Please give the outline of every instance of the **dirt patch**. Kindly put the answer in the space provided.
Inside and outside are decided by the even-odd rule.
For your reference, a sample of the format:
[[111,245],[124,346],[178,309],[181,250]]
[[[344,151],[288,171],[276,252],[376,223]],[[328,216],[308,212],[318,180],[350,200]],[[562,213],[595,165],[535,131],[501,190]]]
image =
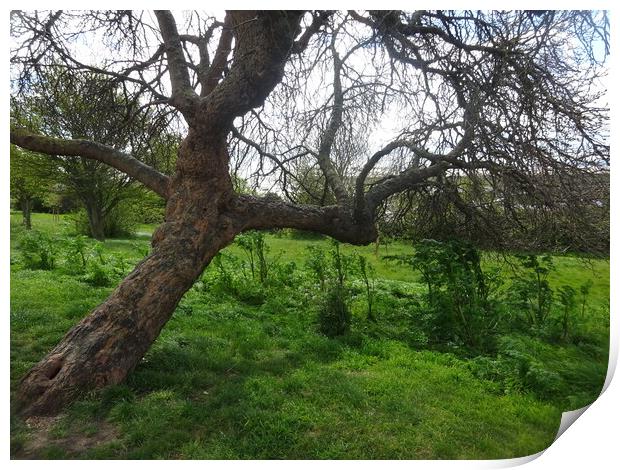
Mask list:
[[118,431],[113,425],[105,421],[100,421],[90,424],[88,428],[76,429],[70,428],[59,437],[53,431],[63,421],[63,415],[52,417],[31,417],[24,420],[29,433],[28,439],[20,449],[11,458],[16,459],[44,459],[43,451],[48,448],[53,447],[62,449],[68,458],[80,456],[89,449],[112,442],[118,438]]

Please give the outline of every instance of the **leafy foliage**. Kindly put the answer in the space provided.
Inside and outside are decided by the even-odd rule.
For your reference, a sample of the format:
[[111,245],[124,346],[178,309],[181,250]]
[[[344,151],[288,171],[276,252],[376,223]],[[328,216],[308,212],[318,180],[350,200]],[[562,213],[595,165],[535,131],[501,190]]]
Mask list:
[[470,244],[455,241],[445,242],[426,240],[415,245],[414,257],[396,257],[400,260],[410,264],[415,269],[419,270],[427,289],[426,303],[430,316],[430,333],[433,340],[439,342],[451,341],[478,350],[492,349],[492,340],[500,322],[500,310],[495,295],[499,286],[499,279],[497,270],[486,274],[481,267],[481,257],[479,251]]
[[511,291],[514,293],[515,303],[521,312],[525,313],[528,322],[532,325],[542,326],[545,322],[550,314],[553,303],[553,293],[548,280],[548,276],[553,269],[553,262],[550,255],[546,255],[540,258],[535,255],[518,255],[517,259],[521,261],[522,271],[514,278]]
[[329,287],[319,308],[318,321],[319,319],[319,331],[329,337],[334,337],[343,335],[349,331],[351,320],[351,314],[346,302],[346,294],[343,287],[337,284],[334,284]]
[[251,271],[252,279],[258,279],[261,284],[265,284],[268,280],[270,265],[267,260],[267,255],[269,248],[265,243],[265,236],[263,232],[257,231],[249,231],[237,236],[236,243],[242,248],[246,255],[249,266]]
[[46,233],[32,230],[25,233],[21,236],[19,243],[23,264],[28,269],[35,269],[52,270],[56,265],[56,259],[58,252],[57,240],[55,240]]

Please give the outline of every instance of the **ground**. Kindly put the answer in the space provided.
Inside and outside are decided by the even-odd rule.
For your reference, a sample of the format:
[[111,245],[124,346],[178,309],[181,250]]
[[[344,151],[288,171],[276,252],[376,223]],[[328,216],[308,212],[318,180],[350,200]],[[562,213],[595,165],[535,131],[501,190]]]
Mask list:
[[[353,297],[353,322],[350,334],[332,340],[316,332],[317,289],[309,288],[302,271],[308,245],[328,246],[327,240],[302,240],[269,234],[270,257],[282,266],[294,261],[293,274],[276,289],[232,295],[214,291],[207,276],[188,292],[158,340],[125,384],[84,396],[57,418],[28,420],[12,417],[12,458],[245,459],[465,459],[512,458],[539,452],[553,442],[563,410],[581,407],[595,399],[605,378],[609,306],[609,265],[607,260],[584,261],[572,256],[555,257],[556,269],[550,277],[552,285],[569,284],[577,288],[590,278],[593,282],[588,305],[587,333],[601,341],[550,343],[519,333],[502,337],[505,353],[527,355],[531,374],[543,385],[526,388],[512,384],[510,377],[481,368],[481,364],[502,365],[501,356],[477,357],[424,344],[415,328],[400,328],[406,313],[392,297],[409,296],[425,291],[418,274],[409,267],[384,260],[382,255],[411,253],[409,244],[394,241],[375,252],[375,247],[342,247],[346,253],[360,252],[375,266],[380,319],[377,328],[364,321],[364,304],[360,297]],[[52,271],[24,269],[20,262],[18,215],[13,213],[11,248],[11,386],[77,322],[112,291],[113,285],[96,287],[86,276],[68,272],[60,264]],[[148,235],[153,227],[143,226],[134,240],[106,240],[102,254],[122,260],[119,270],[128,269],[148,250]],[[33,228],[52,234],[70,233],[70,221],[54,222],[48,215],[34,214]],[[240,247],[232,246],[226,252],[242,259]],[[488,256],[487,265],[500,263]]]

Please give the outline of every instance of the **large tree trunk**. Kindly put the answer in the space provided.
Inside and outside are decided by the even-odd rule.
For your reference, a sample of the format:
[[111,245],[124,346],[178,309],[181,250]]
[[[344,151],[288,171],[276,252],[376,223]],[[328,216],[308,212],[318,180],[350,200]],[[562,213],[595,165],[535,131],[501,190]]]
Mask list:
[[[120,383],[142,358],[171,316],[181,298],[216,254],[234,239],[237,229],[220,208],[225,207],[232,194],[226,168],[217,168],[213,164],[205,167],[219,175],[217,179],[205,178],[206,169],[183,168],[184,160],[180,151],[181,165],[172,187],[172,193],[167,206],[166,222],[158,228],[153,236],[153,250],[118,287],[107,300],[67,333],[60,343],[22,379],[16,398],[16,408],[23,414],[37,415],[54,414],[83,391]],[[190,145],[190,152],[205,152],[206,148]],[[195,158],[195,162],[204,163],[204,158]],[[225,169],[225,178],[220,177]]]
[[[284,64],[299,30],[300,12],[241,12],[230,13],[235,35],[235,59],[225,78],[201,101],[191,87],[174,18],[170,13],[158,12],[157,17],[165,43],[173,92],[170,102],[182,111],[190,127],[188,135],[179,148],[175,176],[170,180],[162,175],[158,177],[125,155],[92,145],[84,146],[82,141],[70,141],[70,150],[60,145],[63,154],[81,155],[86,152],[94,158],[113,160],[118,168],[134,175],[167,198],[166,221],[153,235],[153,250],[118,287],[107,300],[71,330],[55,348],[23,378],[15,400],[19,411],[25,414],[53,414],[83,391],[120,383],[142,358],[174,311],[179,301],[214,256],[241,230],[260,227],[264,222],[255,209],[263,208],[260,202],[255,206],[234,196],[228,166],[227,136],[235,118],[260,105],[282,77]],[[49,151],[58,147],[59,139],[38,139],[26,138],[22,142],[38,149],[40,144]],[[319,209],[300,215],[302,226],[317,218],[324,222]],[[280,224],[288,212],[274,211],[272,215]],[[216,70],[217,79],[224,70]]]

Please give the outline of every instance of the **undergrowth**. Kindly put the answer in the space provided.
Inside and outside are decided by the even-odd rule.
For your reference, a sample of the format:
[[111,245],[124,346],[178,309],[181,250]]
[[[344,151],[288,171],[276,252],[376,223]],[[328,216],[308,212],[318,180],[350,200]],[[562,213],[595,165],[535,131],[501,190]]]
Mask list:
[[[604,381],[607,365],[609,325],[609,267],[604,260],[584,264],[574,257],[513,256],[509,265],[465,245],[429,241],[414,248],[393,242],[375,256],[373,247],[355,248],[324,240],[301,240],[250,233],[218,255],[181,302],[171,320],[126,383],[84,396],[50,429],[51,443],[38,455],[51,458],[238,458],[346,458],[365,459],[508,458],[539,452],[553,440],[562,411],[582,407],[596,399]],[[12,225],[11,308],[11,387],[78,321],[101,301],[148,250],[147,240],[109,240],[103,244],[44,228],[27,235]],[[102,423],[115,427],[115,438],[78,452],[58,445],[73,436],[96,435]],[[26,454],[34,434],[21,420],[12,418],[12,455]]]

